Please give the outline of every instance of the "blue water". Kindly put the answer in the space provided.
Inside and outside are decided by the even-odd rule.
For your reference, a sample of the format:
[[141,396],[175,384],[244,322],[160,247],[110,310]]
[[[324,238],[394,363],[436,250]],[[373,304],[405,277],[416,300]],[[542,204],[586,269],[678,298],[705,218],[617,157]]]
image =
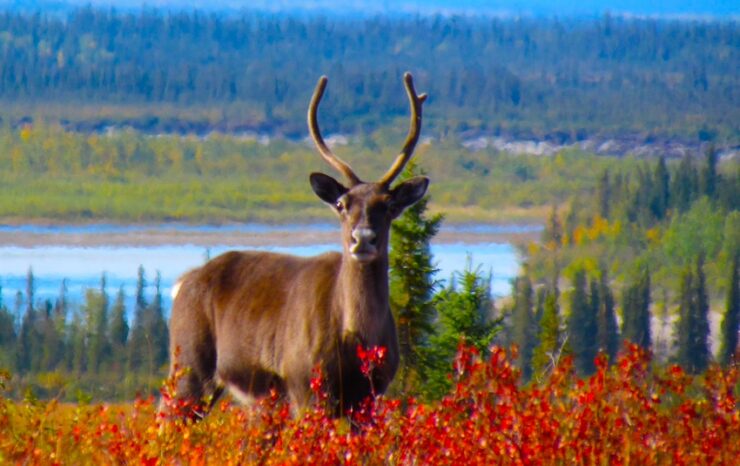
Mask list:
[[[165,307],[169,308],[171,288],[181,274],[228,250],[240,248],[221,246],[208,248],[190,245],[166,246],[151,247],[112,246],[104,247],[82,247],[50,246],[34,247],[0,246],[0,284],[4,305],[13,310],[16,306],[18,291],[25,293],[28,270],[33,270],[35,302],[56,301],[64,279],[67,291],[67,300],[73,305],[83,303],[86,289],[99,289],[101,276],[105,272],[108,297],[113,300],[120,287],[125,291],[129,312],[132,308],[138,267],[143,265],[148,286],[147,293],[150,299],[154,294],[153,281],[158,272],[161,277],[161,286]],[[492,290],[495,296],[504,296],[510,293],[510,281],[518,271],[519,259],[515,247],[505,243],[485,243],[469,244],[457,243],[453,244],[432,244],[432,251],[438,279],[447,280],[455,273],[463,270],[469,260],[485,274],[492,273]],[[105,233],[156,229],[159,227],[145,226],[92,225],[88,226],[0,226],[0,230],[22,233]],[[250,249],[265,250],[307,256],[340,249],[339,244],[317,244],[305,246],[259,247]],[[216,226],[169,226],[165,228],[199,231],[219,230],[260,232],[269,231],[269,226],[252,225]],[[471,225],[459,227],[460,231],[481,232],[480,228],[499,228],[498,232],[518,232],[527,226],[485,227]],[[295,225],[299,229],[336,229],[334,225]]]

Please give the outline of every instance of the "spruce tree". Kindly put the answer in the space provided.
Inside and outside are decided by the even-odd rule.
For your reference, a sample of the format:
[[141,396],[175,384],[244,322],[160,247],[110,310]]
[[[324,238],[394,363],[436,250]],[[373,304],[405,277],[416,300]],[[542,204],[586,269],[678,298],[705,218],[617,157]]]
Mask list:
[[57,334],[61,336],[60,349],[60,360],[64,360],[66,358],[67,344],[66,340],[67,334],[67,318],[69,310],[69,304],[67,298],[67,280],[66,278],[62,280],[60,287],[59,294],[56,299],[53,310],[53,318]]
[[111,360],[114,371],[121,371],[125,368],[127,355],[127,342],[129,331],[129,326],[126,318],[125,297],[123,286],[121,286],[118,292],[111,311],[111,319],[109,331],[112,355]]
[[643,268],[639,273],[637,277],[632,277],[627,283],[623,292],[622,307],[622,314],[623,318],[622,329],[622,338],[636,344],[648,350],[652,343],[650,323],[651,322],[650,311],[650,274],[648,268]]
[[698,179],[694,165],[689,155],[685,155],[681,161],[672,179],[670,194],[670,198],[672,205],[680,212],[686,211],[697,196],[698,186]]
[[733,363],[737,363],[738,333],[740,330],[740,279],[738,276],[738,259],[739,255],[736,253],[730,263],[730,270],[726,302],[726,310],[721,325],[721,335],[720,350],[718,360],[725,367]]
[[549,247],[556,249],[560,247],[562,243],[563,233],[563,229],[558,214],[556,206],[552,205],[551,212],[544,229],[542,238],[544,243]]
[[695,285],[694,289],[696,318],[695,323],[696,338],[694,355],[698,372],[703,372],[708,366],[711,359],[711,355],[709,339],[710,335],[709,312],[709,299],[706,284],[706,278],[704,270],[704,254],[700,253],[696,260],[695,267]]
[[[33,271],[29,268],[27,275],[26,286],[25,311],[22,318],[17,342],[16,359],[16,370],[22,374],[29,372],[33,369],[34,359],[40,352],[40,335],[38,334],[37,317],[37,313],[33,305],[34,293],[35,291]],[[17,307],[20,308],[23,302],[23,296],[19,295],[17,301]]]
[[718,160],[714,146],[710,146],[707,151],[706,154],[700,177],[700,193],[712,199],[716,199],[717,195],[718,180],[717,165]]
[[655,218],[661,220],[665,218],[669,206],[670,186],[670,176],[666,164],[665,159],[662,155],[658,161],[655,168],[651,187],[652,192],[650,208]]
[[66,356],[68,369],[79,375],[87,370],[86,333],[86,329],[85,320],[80,309],[75,309],[72,314],[72,318],[69,326],[68,349]]
[[522,372],[524,380],[529,380],[532,374],[532,359],[533,351],[536,345],[537,330],[536,326],[534,309],[532,284],[529,277],[525,274],[517,278],[514,283],[514,303],[513,312],[511,318],[511,328],[512,342],[518,346],[519,350],[519,357],[516,363]]
[[610,218],[612,198],[612,187],[610,181],[610,177],[608,169],[603,172],[603,173],[599,180],[597,191],[597,203],[598,213],[602,218],[606,219]]
[[147,349],[151,347],[151,343],[147,341],[147,336],[146,332],[147,324],[147,304],[145,296],[146,284],[145,272],[143,266],[139,266],[137,276],[137,280],[135,296],[134,316],[130,331],[128,349],[128,355],[127,360],[129,371],[135,372],[144,366],[146,359]]
[[606,270],[602,268],[598,286],[598,293],[600,297],[598,311],[597,338],[598,350],[606,353],[609,358],[610,364],[616,360],[619,344],[618,326],[614,306],[614,298],[608,283],[608,278]]
[[703,372],[709,364],[710,355],[708,337],[709,339],[708,304],[705,280],[703,269],[703,258],[700,254],[693,270],[688,266],[682,277],[680,295],[679,318],[676,329],[677,337],[677,361],[688,373],[697,374]]
[[583,269],[579,269],[574,273],[573,288],[570,299],[570,316],[568,320],[569,343],[573,353],[575,365],[579,375],[590,375],[595,369],[594,360],[597,353],[597,316],[592,306],[586,289],[587,285],[586,273]]
[[[427,213],[429,198],[428,194],[418,202],[406,209],[403,213],[391,226],[390,252],[389,256],[390,306],[397,324],[400,356],[400,366],[397,378],[400,393],[407,393],[414,390],[414,386],[424,381],[419,380],[423,361],[423,349],[427,346],[429,337],[434,332],[433,323],[436,313],[432,302],[436,281],[434,276],[437,271],[432,262],[431,241],[439,230],[443,218],[439,214],[429,217]],[[421,173],[412,159],[402,176],[404,180]]]
[[99,290],[87,289],[85,302],[83,309],[85,319],[87,360],[87,370],[92,373],[97,373],[103,368],[110,354],[110,345],[107,332],[108,320],[108,303],[105,274],[102,274]]
[[149,323],[147,332],[151,340],[151,373],[154,373],[167,361],[169,348],[169,337],[167,324],[164,315],[164,310],[162,302],[161,285],[161,274],[157,270],[154,283],[155,291],[154,298],[148,309],[148,319]]
[[543,310],[543,314],[539,326],[539,333],[537,338],[538,344],[533,351],[532,362],[532,370],[534,376],[542,376],[556,364],[562,350],[563,344],[561,330],[561,324],[558,300],[558,293],[556,285],[554,289],[546,289]]
[[0,285],[0,368],[9,369],[14,368],[15,361],[16,332],[14,322],[14,318],[3,302],[2,297],[2,288]]
[[56,368],[62,357],[61,346],[63,335],[58,334],[54,319],[53,306],[50,300],[46,300],[40,313],[38,325],[41,336],[40,352],[39,350],[40,359],[34,371],[50,371]]
[[493,309],[490,285],[490,275],[486,277],[468,263],[464,271],[452,279],[448,285],[435,295],[434,302],[438,315],[436,325],[437,331],[429,337],[429,344],[424,353],[423,377],[426,382],[421,388],[424,395],[428,398],[437,398],[448,392],[451,385],[449,375],[452,370],[454,358],[460,343],[477,348],[482,356],[486,356],[490,345],[494,337],[501,329],[501,319],[492,319]]

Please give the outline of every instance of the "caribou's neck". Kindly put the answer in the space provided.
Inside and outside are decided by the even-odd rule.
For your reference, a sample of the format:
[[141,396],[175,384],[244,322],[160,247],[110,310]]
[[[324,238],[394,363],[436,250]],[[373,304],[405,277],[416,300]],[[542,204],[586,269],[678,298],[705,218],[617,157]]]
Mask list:
[[381,329],[386,325],[390,310],[389,302],[388,263],[387,254],[368,264],[361,264],[344,253],[339,272],[337,301],[342,317],[342,334],[346,336],[351,334],[355,334],[363,339],[366,345],[378,345],[377,336],[381,334]]

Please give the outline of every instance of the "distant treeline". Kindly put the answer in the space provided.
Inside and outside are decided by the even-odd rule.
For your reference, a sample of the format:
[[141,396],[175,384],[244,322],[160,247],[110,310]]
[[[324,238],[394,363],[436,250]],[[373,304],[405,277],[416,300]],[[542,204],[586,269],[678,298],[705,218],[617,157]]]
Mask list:
[[[575,197],[564,213],[554,208],[539,244],[532,244],[527,251],[521,276],[515,281],[512,291],[514,299],[507,311],[511,329],[509,341],[520,347],[519,365],[527,376],[536,376],[549,367],[563,354],[573,354],[576,366],[581,373],[593,373],[596,353],[603,350],[613,362],[622,340],[628,340],[654,352],[658,360],[675,361],[694,374],[704,371],[714,359],[724,364],[737,363],[740,352],[738,341],[740,306],[738,263],[740,256],[740,180],[737,174],[718,174],[716,154],[710,149],[701,160],[686,158],[670,168],[663,158],[645,163],[634,173],[604,171],[593,196]],[[712,331],[713,312],[720,324]],[[712,348],[712,339],[718,343],[716,353]]]
[[89,395],[98,399],[131,398],[138,393],[144,395],[156,392],[165,373],[165,366],[168,359],[168,329],[162,299],[159,273],[154,277],[154,296],[146,296],[147,285],[144,268],[139,267],[132,319],[127,319],[126,298],[122,287],[117,291],[112,299],[106,284],[106,275],[102,275],[99,289],[87,289],[83,303],[77,307],[68,301],[66,284],[63,280],[56,300],[36,300],[34,275],[30,269],[27,276],[25,293],[18,290],[14,303],[4,303],[0,296],[0,368],[11,369],[17,377],[14,386],[34,386],[34,396],[86,399]]
[[305,110],[317,78],[324,73],[332,79],[320,116],[328,132],[367,132],[409,112],[400,76],[406,69],[416,74],[419,90],[430,93],[426,123],[440,133],[469,130],[573,140],[592,134],[638,133],[650,137],[675,137],[736,143],[740,128],[740,31],[736,21],[685,21],[604,17],[596,20],[437,17],[345,19],[307,18],[251,13],[229,16],[194,11],[173,13],[147,9],[132,13],[86,7],[64,14],[0,12],[0,115],[14,124],[29,118],[49,118],[77,129],[97,129],[110,125],[128,125],[148,131],[205,132],[213,128],[232,131],[255,130],[297,137],[305,134]]
[[[136,222],[177,220],[193,222],[254,221],[304,221],[332,218],[332,214],[311,191],[307,176],[314,171],[333,172],[310,145],[278,139],[264,145],[257,140],[217,134],[206,138],[170,136],[154,137],[131,131],[89,135],[63,130],[56,126],[31,125],[18,128],[0,127],[0,217],[19,220],[40,219]],[[600,157],[573,149],[564,151],[552,157],[511,155],[489,148],[475,152],[467,150],[453,137],[443,141],[419,145],[415,159],[433,180],[431,188],[434,210],[444,210],[450,220],[485,221],[520,221],[545,220],[551,204],[564,202],[575,193],[585,193],[595,189],[600,173],[607,168],[635,167],[638,161],[633,158]],[[376,178],[386,171],[402,144],[406,126],[398,130],[380,130],[336,148],[337,154],[349,162],[365,180]],[[725,163],[723,169],[732,169],[732,163]]]

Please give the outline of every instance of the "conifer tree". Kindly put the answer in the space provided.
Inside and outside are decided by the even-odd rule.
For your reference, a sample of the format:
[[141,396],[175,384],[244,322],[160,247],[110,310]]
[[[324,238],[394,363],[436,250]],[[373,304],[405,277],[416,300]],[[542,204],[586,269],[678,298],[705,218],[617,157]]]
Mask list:
[[705,157],[704,164],[701,171],[700,180],[700,193],[712,199],[716,199],[717,195],[718,180],[717,165],[717,155],[714,146],[710,146],[707,151]]
[[449,376],[459,343],[474,347],[485,357],[494,336],[501,330],[501,319],[492,319],[493,309],[490,286],[490,276],[484,277],[468,263],[464,271],[452,279],[448,285],[435,295],[434,303],[438,313],[437,330],[429,339],[429,345],[425,352],[425,363],[422,367],[425,383],[421,388],[427,398],[436,398],[446,393],[451,385]]
[[695,268],[695,285],[694,290],[696,319],[695,323],[696,339],[695,357],[697,369],[702,372],[707,368],[711,359],[711,354],[709,340],[710,335],[709,312],[709,298],[706,283],[706,276],[704,270],[704,254],[700,253],[696,259]]
[[63,355],[61,351],[61,344],[63,336],[57,333],[53,312],[53,306],[50,300],[46,300],[43,307],[39,312],[37,325],[40,336],[40,347],[38,350],[38,359],[36,363],[32,365],[32,371],[47,371],[55,369],[60,361]]
[[13,316],[4,303],[2,297],[2,288],[0,285],[0,368],[10,369],[14,367],[15,363],[15,355],[16,333]]
[[162,303],[161,284],[161,274],[157,270],[154,283],[155,291],[154,298],[148,309],[148,325],[147,332],[151,339],[151,366],[150,373],[154,373],[166,362],[168,357],[169,343],[168,327],[164,315],[164,311]]
[[554,249],[558,248],[562,245],[563,232],[563,228],[559,218],[556,206],[553,205],[544,230],[543,231],[543,242]]
[[606,219],[610,218],[612,198],[612,188],[610,180],[610,175],[608,169],[603,172],[603,173],[599,180],[597,191],[597,205],[598,213],[602,218]]
[[652,194],[650,208],[655,218],[661,220],[665,218],[669,204],[670,189],[670,176],[666,165],[665,158],[661,156],[656,165],[651,186]]
[[[38,332],[39,328],[37,325],[37,313],[33,305],[34,293],[35,293],[34,276],[30,267],[27,273],[25,301],[25,311],[23,315],[17,341],[16,360],[16,368],[21,374],[29,372],[33,369],[34,362],[34,357],[40,353],[40,336]],[[22,306],[23,295],[19,295],[17,302],[17,308]]]
[[614,307],[614,298],[608,283],[608,278],[606,270],[602,268],[598,286],[598,293],[600,298],[598,310],[597,341],[599,351],[604,351],[609,358],[610,364],[616,360],[619,345],[618,324]]
[[[389,260],[390,306],[397,324],[400,355],[400,366],[397,378],[400,392],[405,393],[412,391],[414,386],[419,383],[424,348],[428,345],[428,340],[434,331],[433,323],[436,313],[432,302],[436,281],[434,276],[437,271],[432,262],[431,241],[439,230],[443,217],[438,214],[430,217],[427,215],[429,195],[407,209],[403,213],[391,226],[391,231]],[[401,177],[405,179],[422,173],[412,159]]]
[[680,295],[679,318],[676,329],[678,346],[676,356],[677,361],[688,373],[697,374],[703,372],[709,364],[710,353],[708,343],[709,332],[708,315],[708,306],[703,268],[703,259],[700,255],[696,262],[695,268],[687,267],[682,277]]
[[517,360],[517,366],[521,369],[524,380],[529,380],[532,374],[532,359],[533,351],[536,345],[537,332],[534,309],[532,284],[526,273],[515,280],[513,289],[514,293],[514,303],[513,312],[511,318],[511,327],[512,342],[518,346],[519,350],[519,357]]
[[[67,317],[69,309],[69,304],[67,298],[67,279],[63,279],[60,287],[59,294],[55,301],[53,312],[56,330],[58,335],[66,336],[67,330]],[[64,338],[62,338],[62,351],[65,351]]]
[[685,155],[681,161],[672,179],[670,193],[670,198],[672,205],[680,212],[684,212],[690,207],[691,203],[696,197],[698,189],[698,181],[696,171],[693,163],[689,155]]
[[67,368],[77,374],[81,374],[87,370],[86,332],[85,320],[80,309],[75,309],[72,314],[72,318],[69,327],[67,359]]
[[730,273],[726,301],[726,310],[721,324],[720,349],[718,360],[724,366],[740,362],[735,359],[737,357],[738,339],[738,331],[740,331],[740,279],[738,275],[738,260],[739,254],[735,253],[730,263]]
[[649,349],[652,343],[650,323],[651,322],[650,309],[650,274],[648,268],[643,268],[636,277],[631,278],[627,283],[623,292],[622,307],[622,315],[623,319],[622,328],[622,338],[633,343],[637,344],[646,349]]
[[111,319],[109,332],[110,336],[113,369],[117,371],[124,370],[127,354],[127,342],[129,331],[129,326],[126,318],[125,297],[125,293],[122,285],[118,292],[111,311]]
[[552,289],[546,289],[542,317],[540,321],[538,339],[537,337],[538,344],[533,352],[532,361],[532,371],[535,376],[541,376],[555,365],[563,348],[563,344],[561,330],[561,321],[558,300],[558,294],[557,285]]
[[589,375],[595,370],[594,361],[597,351],[597,316],[590,302],[587,290],[587,281],[586,274],[583,269],[579,269],[574,273],[573,288],[570,299],[570,316],[568,320],[569,343],[573,353],[575,365],[579,375]]
[[96,373],[100,371],[110,355],[110,345],[107,332],[108,318],[108,302],[106,286],[108,284],[104,273],[101,277],[100,288],[97,290],[87,289],[85,302],[83,309],[85,319],[87,360],[87,372]]
[[138,269],[135,296],[134,316],[130,331],[128,347],[128,357],[127,359],[129,371],[135,372],[142,368],[146,362],[147,358],[147,351],[151,346],[151,342],[147,340],[147,304],[145,296],[146,282],[144,267],[140,265]]

